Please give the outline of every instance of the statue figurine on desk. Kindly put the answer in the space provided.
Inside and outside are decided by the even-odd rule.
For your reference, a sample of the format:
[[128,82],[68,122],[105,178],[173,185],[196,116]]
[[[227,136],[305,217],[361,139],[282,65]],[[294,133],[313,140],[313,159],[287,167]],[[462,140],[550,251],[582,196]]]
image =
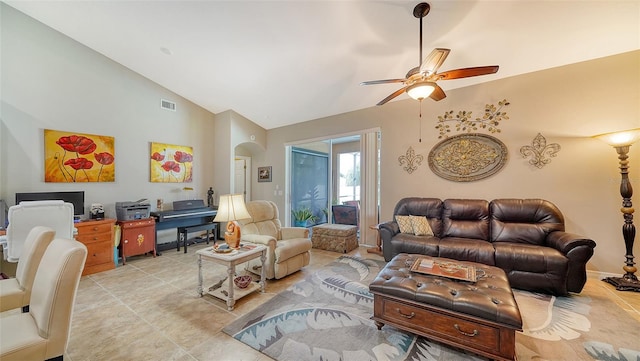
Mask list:
[[209,207],[213,207],[213,198],[214,192],[211,186],[207,192],[207,206]]

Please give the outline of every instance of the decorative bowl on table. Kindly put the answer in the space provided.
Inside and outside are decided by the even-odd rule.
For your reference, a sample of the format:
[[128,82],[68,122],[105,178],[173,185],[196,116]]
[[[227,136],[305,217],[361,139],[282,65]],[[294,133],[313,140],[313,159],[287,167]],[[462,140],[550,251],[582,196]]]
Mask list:
[[252,281],[252,277],[249,275],[242,275],[244,276],[239,276],[234,278],[234,284],[239,288],[243,289],[249,286],[249,285]]
[[227,244],[215,244],[213,247],[214,252],[219,253],[229,253],[233,251],[232,247],[231,249]]

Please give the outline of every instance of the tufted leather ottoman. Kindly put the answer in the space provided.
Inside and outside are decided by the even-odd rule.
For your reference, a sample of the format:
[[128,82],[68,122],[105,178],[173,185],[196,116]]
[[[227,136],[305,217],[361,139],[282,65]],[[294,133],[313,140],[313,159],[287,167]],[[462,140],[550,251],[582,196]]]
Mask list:
[[[515,360],[515,331],[522,330],[522,320],[505,272],[499,268],[471,262],[465,262],[427,256],[401,253],[394,257],[380,272],[369,286],[371,292],[374,296],[374,314],[372,318],[379,330],[386,324],[488,357],[501,360]],[[410,268],[419,257],[436,261],[448,261],[477,267],[478,279],[475,283],[412,272]]]

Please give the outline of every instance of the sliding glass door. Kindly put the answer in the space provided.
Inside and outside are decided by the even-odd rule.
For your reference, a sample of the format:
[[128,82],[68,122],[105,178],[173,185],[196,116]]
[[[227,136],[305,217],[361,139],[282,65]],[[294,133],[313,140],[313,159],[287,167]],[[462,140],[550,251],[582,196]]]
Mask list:
[[317,224],[326,223],[328,215],[329,191],[329,155],[328,153],[300,147],[292,147],[291,152],[291,180],[290,184],[291,196],[290,201],[292,213],[292,223],[296,226],[310,227]]
[[[371,226],[378,224],[379,204],[379,157],[380,135],[378,128],[357,134],[338,136],[326,139],[295,143],[287,146],[288,169],[286,213],[289,217],[285,224],[309,226],[322,223],[334,223],[332,217],[332,206],[337,205],[357,206],[359,219],[356,223],[360,229],[360,244],[376,245],[376,233]],[[301,221],[304,215],[309,219]]]

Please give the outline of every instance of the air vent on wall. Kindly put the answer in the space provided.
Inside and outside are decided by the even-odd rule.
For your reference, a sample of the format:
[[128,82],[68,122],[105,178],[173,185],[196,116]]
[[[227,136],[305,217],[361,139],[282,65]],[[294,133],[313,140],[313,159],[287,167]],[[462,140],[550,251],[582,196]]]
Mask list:
[[175,113],[176,109],[176,103],[163,99],[161,99],[161,108],[166,109],[164,110],[174,111]]

